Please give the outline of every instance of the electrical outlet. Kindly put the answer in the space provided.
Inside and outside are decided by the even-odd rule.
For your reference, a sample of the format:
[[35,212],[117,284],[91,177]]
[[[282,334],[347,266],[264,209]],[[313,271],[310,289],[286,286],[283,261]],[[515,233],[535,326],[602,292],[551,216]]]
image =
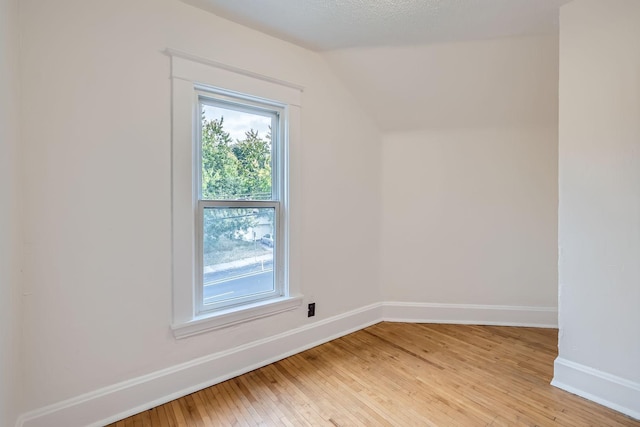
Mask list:
[[315,316],[315,303],[309,303],[308,306],[308,317],[312,317]]

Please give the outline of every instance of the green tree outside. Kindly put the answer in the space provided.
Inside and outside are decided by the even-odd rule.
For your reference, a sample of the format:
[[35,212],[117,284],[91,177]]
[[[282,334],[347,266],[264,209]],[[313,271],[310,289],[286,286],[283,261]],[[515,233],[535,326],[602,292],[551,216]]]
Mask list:
[[[244,139],[233,141],[229,133],[224,130],[224,117],[208,120],[203,113],[202,122],[201,156],[202,160],[202,200],[267,200],[272,198],[271,156],[271,133],[267,133],[264,138],[252,129],[246,132]],[[228,209],[204,209],[204,256],[223,247],[229,247],[231,242],[240,240],[238,234],[256,226],[261,216],[272,224],[273,218],[271,210],[262,210],[232,208]]]

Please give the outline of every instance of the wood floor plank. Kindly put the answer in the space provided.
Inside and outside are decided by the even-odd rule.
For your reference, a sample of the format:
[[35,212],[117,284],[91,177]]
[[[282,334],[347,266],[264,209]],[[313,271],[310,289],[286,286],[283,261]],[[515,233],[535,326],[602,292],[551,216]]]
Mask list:
[[640,426],[640,422],[614,411],[553,387],[549,384],[553,375],[553,362],[557,355],[557,330],[513,327],[427,324],[380,323],[254,371],[118,422],[110,426],[194,427],[205,426],[494,426]]
[[187,397],[173,401],[168,404],[173,412],[173,416],[175,420],[178,427],[187,427],[188,425],[184,416],[183,412],[182,407],[185,403],[185,399]]

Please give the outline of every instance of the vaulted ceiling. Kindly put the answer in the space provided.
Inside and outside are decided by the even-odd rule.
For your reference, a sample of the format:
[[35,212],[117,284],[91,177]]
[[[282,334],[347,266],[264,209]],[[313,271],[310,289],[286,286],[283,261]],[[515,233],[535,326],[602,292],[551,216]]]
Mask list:
[[322,51],[354,47],[415,45],[437,42],[473,40],[549,33],[557,30],[559,7],[571,0],[181,0],[187,3],[228,19],[314,50]]
[[220,16],[319,52],[380,130],[386,132],[429,129],[553,127],[557,121],[558,39],[559,8],[571,0],[180,0]]

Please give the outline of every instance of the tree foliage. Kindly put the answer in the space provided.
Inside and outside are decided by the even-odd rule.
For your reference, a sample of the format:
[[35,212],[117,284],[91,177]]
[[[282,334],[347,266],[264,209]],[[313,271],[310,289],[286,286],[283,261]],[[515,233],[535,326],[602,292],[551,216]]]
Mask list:
[[233,146],[232,150],[238,162],[238,167],[240,174],[240,191],[252,199],[271,199],[271,137],[268,133],[265,139],[261,139],[257,131],[252,130],[245,132],[245,140],[239,141]]
[[243,140],[232,141],[229,133],[224,130],[224,118],[209,120],[203,117],[202,122],[202,197],[206,200],[263,200],[271,198],[271,134],[267,134],[264,139],[260,137],[259,132],[252,129],[246,132]]
[[[229,133],[224,130],[224,118],[208,120],[202,115],[202,144],[201,148],[202,166],[202,199],[207,200],[263,200],[271,198],[272,185],[271,172],[271,136],[269,132],[263,139],[254,129],[246,131],[244,139],[233,141]],[[225,237],[230,239],[237,238],[237,233],[246,231],[257,224],[258,220],[257,210],[252,209],[229,208],[231,209],[205,209],[204,218],[205,249],[220,238]]]

